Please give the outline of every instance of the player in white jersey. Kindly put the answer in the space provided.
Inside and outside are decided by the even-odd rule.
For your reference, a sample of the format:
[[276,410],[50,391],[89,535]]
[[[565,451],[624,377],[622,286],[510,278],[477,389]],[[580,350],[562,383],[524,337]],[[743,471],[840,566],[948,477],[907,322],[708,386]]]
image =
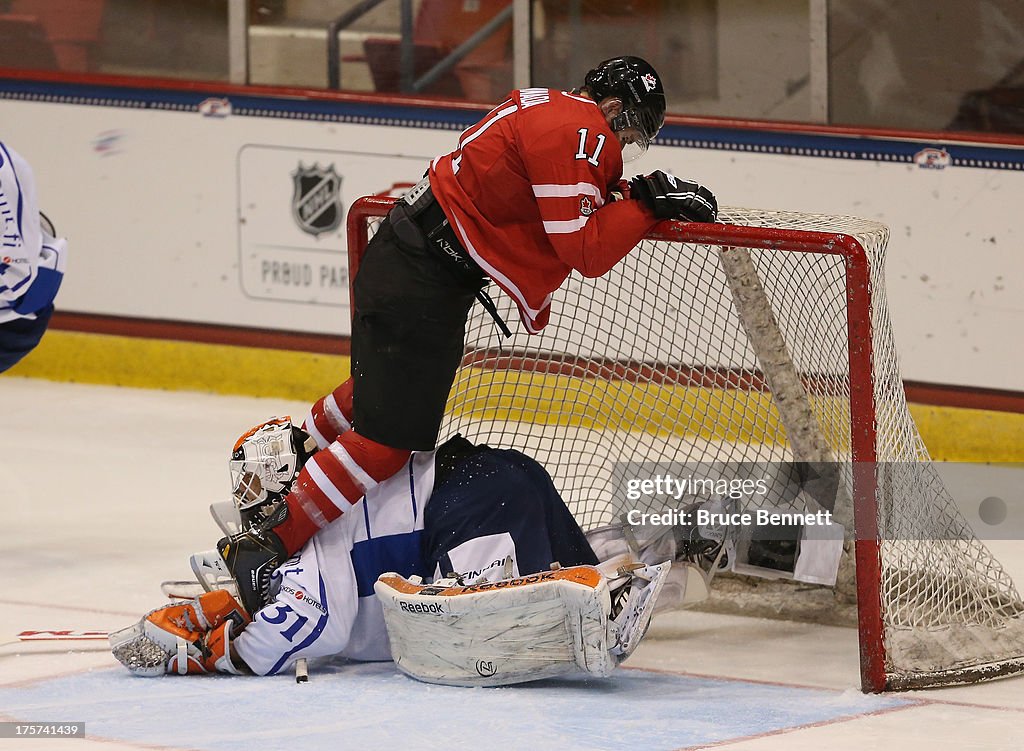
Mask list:
[[0,142],[0,280],[0,373],[12,367],[37,345],[46,329],[53,311],[53,302],[64,275],[66,260],[66,239],[55,239],[52,225],[39,212],[34,176],[29,164],[7,144]]
[[[548,582],[531,595],[544,618],[564,618],[549,606],[563,596],[556,588],[574,587],[582,592],[594,627],[604,634],[632,634],[629,651],[612,652],[600,638],[597,655],[565,656],[560,662],[486,677],[492,683],[534,679],[585,664],[590,671],[609,669],[635,649],[669,565],[648,572],[657,583],[634,601],[633,614],[614,608],[606,578],[591,568],[599,560],[540,465],[519,452],[475,446],[457,436],[431,452],[414,452],[402,470],[367,493],[350,512],[318,532],[300,552],[274,569],[256,567],[253,582],[233,581],[218,550],[193,556],[193,568],[209,593],[190,602],[157,609],[135,625],[110,636],[113,654],[136,674],[225,672],[270,675],[289,670],[299,658],[342,656],[358,660],[388,660],[398,651],[428,654],[436,647],[419,643],[419,623],[402,629],[401,616],[431,612],[441,601],[418,603],[419,589],[408,597],[376,597],[373,590],[385,573],[404,582],[462,572],[454,584],[465,587],[486,582],[533,584],[526,575],[548,570],[552,561],[585,569],[588,584]],[[214,506],[226,533],[268,523],[309,455],[316,450],[316,441],[288,420],[274,419],[246,433],[236,445],[232,461],[237,517],[233,520]],[[505,623],[498,615],[506,602],[485,604],[481,629],[522,630],[522,637],[537,651],[529,622]],[[415,659],[399,660],[399,666],[416,677],[441,682],[468,683],[465,673],[417,672]],[[612,574],[613,586],[626,593],[633,576]],[[659,561],[675,557],[673,549],[652,554]],[[601,558],[613,558],[605,535]],[[388,632],[397,628],[399,644],[389,644]],[[387,629],[382,604],[400,614],[389,616]],[[550,623],[537,623],[540,634],[551,633]],[[607,625],[617,615],[631,622]],[[443,666],[456,663],[457,658],[444,657]]]
[[[201,606],[193,605],[188,618],[193,625],[220,620],[224,650],[203,664],[194,661],[173,666],[196,672],[211,670],[273,674],[289,669],[297,659],[338,655],[359,660],[388,660],[391,656],[381,605],[373,591],[379,575],[392,571],[404,576],[437,577],[458,568],[467,583],[535,571],[559,559],[567,565],[598,562],[586,540],[539,465],[518,452],[476,447],[458,436],[431,452],[414,452],[400,472],[368,491],[350,513],[323,528],[294,556],[273,570],[258,569],[256,575],[267,581],[237,582],[240,605],[217,597],[213,600],[228,611],[203,615]],[[238,520],[220,522],[225,531],[259,524],[272,515],[316,444],[306,433],[286,420],[274,419],[246,433],[235,446],[232,463]],[[194,568],[204,584],[214,589],[231,580],[218,550],[194,556]],[[138,673],[137,653],[114,646],[115,655]],[[162,664],[148,672],[164,673],[168,665]]]
[[295,659],[338,655],[357,660],[390,660],[390,652],[380,606],[372,588],[379,574],[398,569],[411,575],[423,573],[420,548],[425,506],[430,497],[434,478],[434,452],[414,453],[401,472],[369,493],[354,509],[353,513],[324,528],[299,552],[274,572],[270,587],[273,596],[269,603],[257,611],[251,623],[233,642],[239,660],[255,674],[268,675],[291,669]]

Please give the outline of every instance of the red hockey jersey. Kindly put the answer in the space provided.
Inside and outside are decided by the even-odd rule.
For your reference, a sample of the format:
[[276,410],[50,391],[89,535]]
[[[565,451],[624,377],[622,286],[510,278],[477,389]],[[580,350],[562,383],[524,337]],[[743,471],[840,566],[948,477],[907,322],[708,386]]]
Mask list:
[[433,161],[429,175],[432,190],[467,251],[495,283],[516,301],[526,328],[536,334],[549,320],[551,296],[573,269],[590,278],[607,273],[658,221],[642,203],[631,200],[608,203],[608,194],[622,177],[621,146],[597,105],[589,99],[550,89],[526,89],[513,92],[508,99],[461,135],[456,150]]

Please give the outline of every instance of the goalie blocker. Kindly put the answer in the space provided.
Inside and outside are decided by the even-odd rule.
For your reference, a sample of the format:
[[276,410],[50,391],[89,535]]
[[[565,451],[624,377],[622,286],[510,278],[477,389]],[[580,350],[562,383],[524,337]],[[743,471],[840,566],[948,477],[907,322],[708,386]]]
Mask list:
[[659,593],[671,567],[670,561],[655,565],[639,565],[633,570],[620,569],[610,578],[593,566],[573,566],[495,582],[463,586],[453,579],[444,579],[428,586],[393,573],[381,574],[374,587],[382,606],[394,662],[406,675],[430,683],[465,686],[507,685],[578,672],[604,678],[633,652],[647,628]]

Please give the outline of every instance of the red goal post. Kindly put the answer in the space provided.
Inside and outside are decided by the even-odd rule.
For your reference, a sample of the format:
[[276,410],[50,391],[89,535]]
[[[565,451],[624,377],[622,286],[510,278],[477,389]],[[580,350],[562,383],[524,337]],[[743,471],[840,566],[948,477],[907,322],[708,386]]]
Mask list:
[[[521,329],[504,341],[485,312],[475,311],[467,327],[466,354],[451,393],[442,439],[459,431],[471,440],[529,452],[545,466],[584,530],[615,520],[622,509],[611,478],[622,463],[661,463],[695,461],[835,463],[842,481],[835,517],[848,523],[849,568],[855,569],[862,689],[879,691],[973,682],[1024,671],[1024,607],[1011,581],[969,529],[930,464],[906,404],[885,300],[884,255],[889,230],[878,223],[851,217],[722,208],[722,224],[663,223],[605,277],[587,280],[574,274],[554,297],[551,324],[534,338]],[[373,227],[392,207],[394,198],[369,197],[356,200],[347,214],[350,276],[353,280]],[[516,330],[514,306],[494,287],[503,318]]]

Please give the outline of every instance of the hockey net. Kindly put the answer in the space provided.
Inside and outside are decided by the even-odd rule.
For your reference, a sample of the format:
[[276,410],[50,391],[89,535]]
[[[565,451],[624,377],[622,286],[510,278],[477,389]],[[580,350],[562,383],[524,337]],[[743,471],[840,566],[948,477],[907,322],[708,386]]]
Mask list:
[[[725,208],[717,225],[664,223],[602,279],[587,279],[574,273],[553,297],[551,323],[536,337],[517,326],[513,303],[492,286],[499,312],[516,333],[504,340],[487,312],[475,305],[467,328],[466,353],[451,392],[441,439],[459,432],[471,440],[524,451],[542,462],[584,530],[616,522],[626,511],[644,503],[622,497],[622,467],[713,464],[720,473],[731,467],[782,466],[795,462],[825,463],[839,470],[835,517],[848,528],[842,568],[855,583],[864,691],[882,691],[974,682],[1024,672],[1024,606],[1010,578],[970,529],[938,475],[908,410],[886,303],[883,260],[889,231],[881,224],[853,217]],[[349,213],[349,254],[353,274],[369,233],[391,205],[391,199],[371,198],[358,200]],[[792,586],[782,598],[829,609],[831,589]],[[802,499],[779,493],[771,507],[802,506]]]

